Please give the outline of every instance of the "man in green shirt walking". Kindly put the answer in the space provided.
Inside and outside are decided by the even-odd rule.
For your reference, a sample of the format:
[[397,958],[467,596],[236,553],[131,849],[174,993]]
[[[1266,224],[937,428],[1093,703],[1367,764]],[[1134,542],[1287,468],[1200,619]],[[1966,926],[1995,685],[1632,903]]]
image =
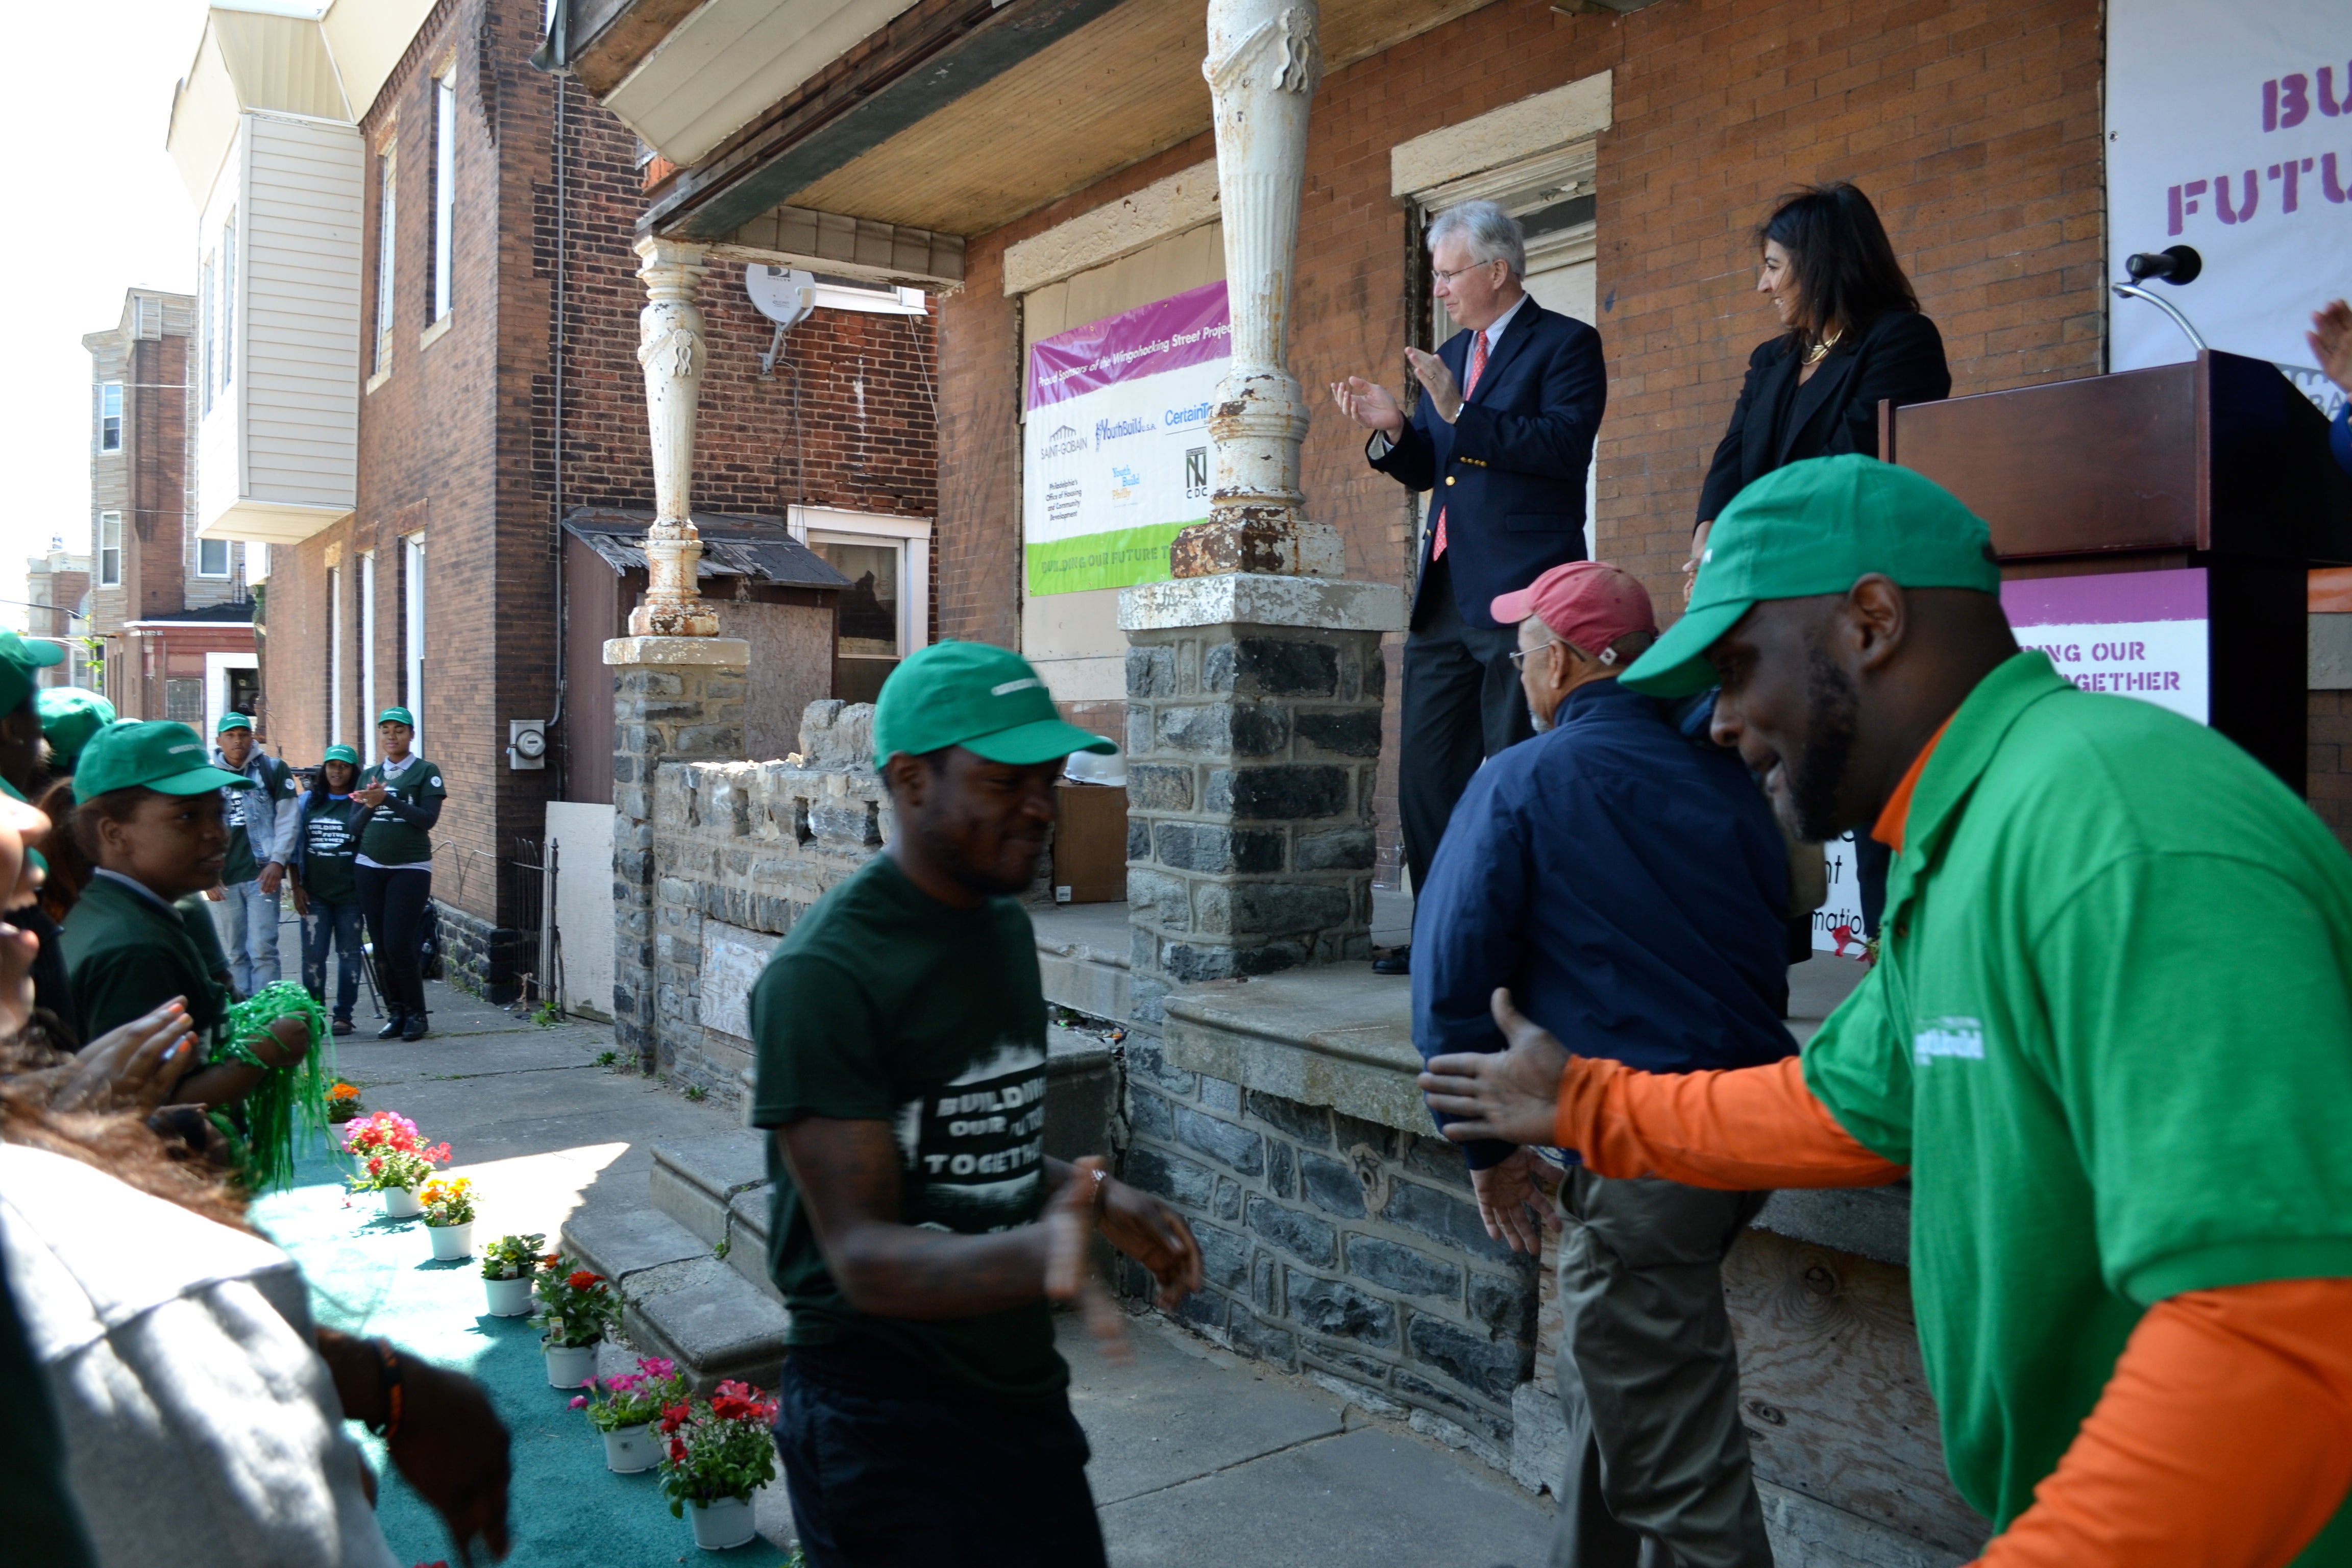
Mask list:
[[1015,894],[1029,886],[1053,816],[1053,785],[1069,752],[1115,748],[1060,721],[1044,683],[1019,656],[987,645],[946,642],[911,655],[886,681],[874,721],[877,758],[891,794],[896,830],[887,849],[796,921],[752,990],[750,1016],[758,1055],[752,1122],[772,1130],[771,1270],[793,1313],[776,1431],[802,1545],[813,1568],[952,1562],[989,1568],[1101,1568],[1104,1550],[1084,1471],[1089,1452],[1066,1397],[1069,1372],[1055,1348],[1049,1301],[1080,1300],[1098,1332],[1118,1333],[1118,1312],[1086,1278],[1086,1240],[1093,1228],[1152,1271],[1171,1304],[1201,1283],[1201,1253],[1175,1211],[1108,1175],[1097,1159],[1066,1164],[1043,1153],[1047,1025],[1033,931]]
[[1960,1494],[1994,1521],[1986,1568],[2266,1568],[2352,1564],[2352,859],[2280,781],[2216,732],[2138,700],[2080,692],[2010,634],[1986,526],[1929,480],[1873,459],[1847,456],[1791,465],[1750,488],[1717,521],[1686,616],[1621,679],[1659,696],[1721,685],[1713,731],[1761,774],[1785,822],[1805,839],[1863,827],[1895,851],[1879,963],[1794,1063],[1665,1079],[1571,1056],[1496,994],[1509,1051],[1436,1059],[1422,1084],[1456,1136],[1559,1142],[1601,1173],[1742,1188],[1912,1182],[1912,1289],[1948,1465]]

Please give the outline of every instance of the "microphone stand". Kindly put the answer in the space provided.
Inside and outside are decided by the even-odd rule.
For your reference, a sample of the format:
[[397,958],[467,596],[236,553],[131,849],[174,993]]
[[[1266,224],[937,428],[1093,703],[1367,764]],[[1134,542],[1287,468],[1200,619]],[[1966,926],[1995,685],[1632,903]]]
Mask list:
[[2153,305],[2168,317],[2187,337],[2197,351],[2206,351],[2210,346],[2185,315],[2171,303],[2154,293],[2135,284],[2117,282],[2110,286],[2116,296],[2139,300]]

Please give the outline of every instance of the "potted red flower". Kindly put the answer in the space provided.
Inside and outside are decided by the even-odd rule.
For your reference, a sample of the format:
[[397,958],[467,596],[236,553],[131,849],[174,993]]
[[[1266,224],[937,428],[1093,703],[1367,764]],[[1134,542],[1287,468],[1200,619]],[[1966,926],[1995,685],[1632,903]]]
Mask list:
[[450,1144],[427,1145],[414,1121],[388,1110],[347,1122],[343,1147],[362,1161],[362,1173],[346,1179],[352,1191],[380,1191],[387,1216],[411,1219],[425,1212],[415,1193],[433,1178],[435,1165],[446,1163],[450,1156]]
[[533,1293],[541,1308],[532,1323],[543,1331],[550,1385],[561,1388],[578,1388],[591,1382],[595,1372],[596,1348],[618,1316],[620,1301],[606,1279],[560,1255],[551,1255],[534,1281]]
[[775,1452],[771,1430],[778,1406],[756,1389],[737,1381],[721,1382],[710,1401],[676,1404],[665,1409],[655,1427],[664,1446],[661,1483],[674,1517],[683,1517],[691,1507],[696,1542],[702,1550],[723,1550],[748,1542],[756,1532],[751,1499],[756,1489],[775,1479]]

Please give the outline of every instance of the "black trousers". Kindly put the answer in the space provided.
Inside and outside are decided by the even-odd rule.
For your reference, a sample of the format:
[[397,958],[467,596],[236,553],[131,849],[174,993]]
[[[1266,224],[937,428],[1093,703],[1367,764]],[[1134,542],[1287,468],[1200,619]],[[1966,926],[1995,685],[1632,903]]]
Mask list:
[[373,948],[377,973],[386,1008],[395,1016],[425,1016],[426,1011],[422,968],[423,914],[431,894],[431,872],[423,870],[390,870],[366,866],[354,866],[353,871],[360,903]]
[[1091,1450],[1064,1396],[1039,1406],[1011,1405],[944,1392],[937,1376],[877,1353],[831,1345],[796,1347],[784,1362],[774,1434],[800,1540],[811,1568],[934,1568],[950,1562],[982,1568],[1105,1568],[1105,1551],[1085,1469]]
[[1404,855],[1416,888],[1425,881],[1454,806],[1483,760],[1535,733],[1517,670],[1509,658],[1517,647],[1516,627],[1480,628],[1468,626],[1460,616],[1445,557],[1432,562],[1418,594],[1415,620],[1402,650],[1402,681],[1398,790]]

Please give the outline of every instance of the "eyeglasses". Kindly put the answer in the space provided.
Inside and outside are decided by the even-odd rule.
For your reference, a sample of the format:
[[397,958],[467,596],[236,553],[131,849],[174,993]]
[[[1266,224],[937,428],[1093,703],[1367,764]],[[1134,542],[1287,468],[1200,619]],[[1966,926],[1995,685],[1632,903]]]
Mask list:
[[1449,270],[1432,268],[1433,282],[1438,284],[1447,283],[1454,278],[1468,271],[1493,265],[1495,261],[1469,263],[1463,268]]
[[1525,668],[1525,661],[1530,654],[1553,647],[1562,647],[1569,645],[1555,639],[1530,648],[1514,650],[1508,657],[1515,668],[1523,672]]

